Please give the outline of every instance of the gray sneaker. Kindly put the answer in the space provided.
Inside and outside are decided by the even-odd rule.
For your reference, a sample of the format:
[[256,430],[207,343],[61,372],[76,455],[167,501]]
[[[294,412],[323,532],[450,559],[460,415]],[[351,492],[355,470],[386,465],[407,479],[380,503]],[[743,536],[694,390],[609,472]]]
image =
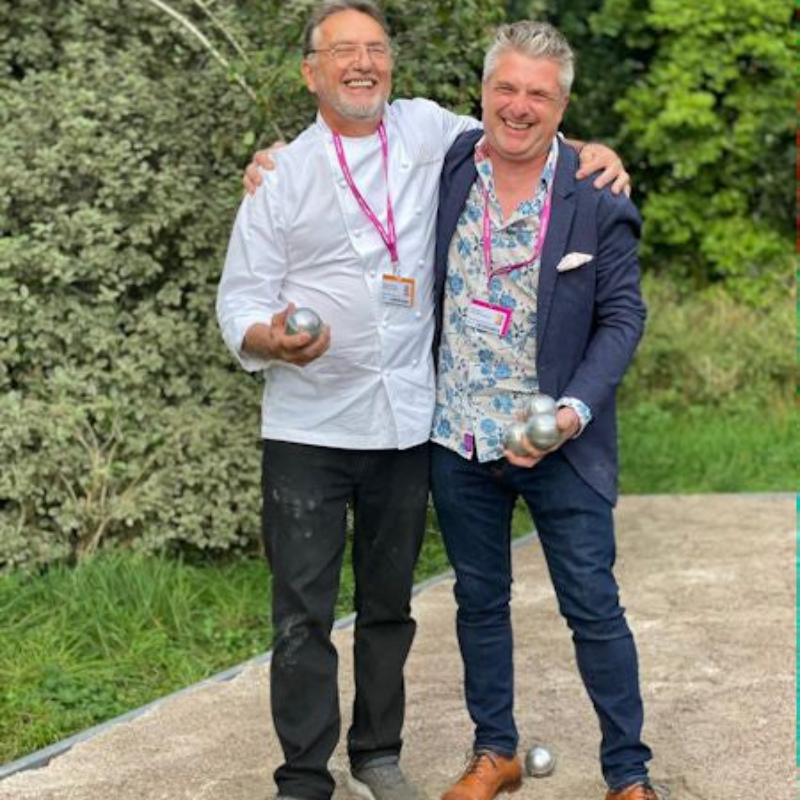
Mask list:
[[409,783],[399,766],[397,756],[387,756],[375,759],[348,774],[347,782],[350,789],[354,794],[366,800],[424,800],[423,796],[416,787]]

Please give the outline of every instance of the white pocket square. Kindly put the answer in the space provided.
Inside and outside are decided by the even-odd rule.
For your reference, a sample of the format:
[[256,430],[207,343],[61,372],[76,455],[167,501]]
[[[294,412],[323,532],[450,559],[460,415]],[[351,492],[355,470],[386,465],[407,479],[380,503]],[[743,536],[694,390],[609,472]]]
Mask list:
[[587,263],[593,259],[593,255],[577,252],[572,252],[563,257],[556,267],[557,272],[566,272],[577,268]]

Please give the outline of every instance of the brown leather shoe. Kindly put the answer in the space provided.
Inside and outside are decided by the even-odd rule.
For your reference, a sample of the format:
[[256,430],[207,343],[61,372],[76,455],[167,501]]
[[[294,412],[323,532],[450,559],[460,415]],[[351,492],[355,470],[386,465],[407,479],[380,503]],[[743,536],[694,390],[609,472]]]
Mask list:
[[502,791],[513,792],[520,788],[522,783],[522,772],[521,763],[518,757],[507,758],[489,751],[483,751],[473,755],[461,778],[443,794],[441,800],[491,800]]
[[653,788],[647,784],[635,784],[618,791],[609,791],[606,796],[606,800],[660,800]]

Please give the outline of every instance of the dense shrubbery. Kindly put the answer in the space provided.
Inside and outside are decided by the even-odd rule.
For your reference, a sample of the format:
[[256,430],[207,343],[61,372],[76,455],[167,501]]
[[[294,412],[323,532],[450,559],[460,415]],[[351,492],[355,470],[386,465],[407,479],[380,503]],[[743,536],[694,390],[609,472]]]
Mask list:
[[794,126],[791,9],[783,4],[751,0],[523,0],[510,3],[516,16],[529,14],[545,16],[564,31],[578,52],[577,81],[565,125],[585,138],[599,138],[618,148],[633,175],[637,201],[646,221],[643,255],[648,267],[682,282],[688,292],[710,285],[722,285],[727,293],[751,305],[769,306],[790,293],[793,279],[791,238],[794,201],[789,169],[794,160]]
[[[220,341],[213,315],[215,287],[238,197],[240,168],[256,144],[295,134],[309,121],[314,105],[298,78],[300,31],[311,1],[255,0],[204,4],[173,0],[170,6],[210,38],[227,67],[188,29],[149,0],[13,0],[0,6],[0,568],[39,565],[83,555],[113,540],[149,550],[253,548],[258,537],[258,384],[235,370]],[[784,117],[770,112],[782,96],[788,52],[775,8],[744,0],[695,20],[687,3],[673,22],[656,0],[610,0],[590,30],[585,24],[601,0],[579,0],[559,10],[553,0],[532,0],[526,9],[549,14],[591,58],[574,106],[595,109],[587,132],[574,116],[568,131],[608,137],[598,107],[625,124],[617,141],[645,194],[651,262],[701,283],[716,282],[757,303],[770,296],[767,278],[780,268],[788,242],[778,221],[788,207],[778,165],[789,140]],[[714,385],[754,398],[786,385],[787,367],[777,317],[762,326],[722,298],[701,307],[668,303],[651,316],[649,340],[627,385],[628,397],[675,403],[689,395],[715,403]],[[396,95],[427,95],[462,111],[476,110],[484,42],[506,5],[498,0],[391,0],[385,4],[399,44]],[[717,39],[729,48],[706,59],[724,70],[718,75],[686,54],[717,45]],[[611,77],[636,76],[613,114],[605,101],[619,91]],[[717,335],[721,360],[700,357]],[[687,85],[673,80],[669,64],[678,62]],[[703,114],[678,109],[700,98]],[[600,67],[604,52],[615,57],[606,71]]]
[[767,313],[737,302],[724,292],[710,291],[692,296],[682,295],[674,286],[662,280],[646,278],[643,287],[649,314],[646,334],[623,384],[621,402],[625,408],[644,404],[668,412],[685,413],[694,408],[706,408],[710,413],[768,411],[781,414],[789,413],[795,388],[795,361],[791,339],[787,336],[794,319],[794,305],[788,298],[777,304]]
[[[172,3],[191,23],[204,30],[249,86],[275,87],[268,103],[256,105],[187,28],[148,2],[17,0],[0,8],[0,462],[0,566],[35,565],[87,554],[108,541],[129,542],[147,550],[252,548],[258,540],[258,384],[235,370],[219,336],[213,314],[215,288],[240,190],[239,172],[257,138],[272,140],[277,129],[291,136],[309,121],[312,105],[297,76],[299,32],[309,3],[289,4],[270,0],[217,7],[212,21],[192,2]],[[415,1],[389,4],[409,69],[397,78],[403,90],[433,95],[434,80],[446,87],[442,100],[472,104],[478,89],[472,72],[483,49],[482,31],[496,4],[480,1],[430,4]],[[431,43],[445,59],[427,64],[422,54]],[[247,60],[228,44],[228,34],[241,44]],[[451,25],[442,25],[438,16],[452,12]]]
[[173,543],[228,548],[250,540],[258,504],[252,478],[240,465],[252,462],[256,419],[255,389],[231,375],[213,321],[213,296],[222,251],[237,199],[237,179],[249,100],[232,89],[203,51],[173,29],[148,5],[89,0],[81,3],[17,3],[0,11],[0,29],[9,33],[0,48],[5,75],[0,92],[0,331],[3,345],[0,380],[0,564],[38,563],[89,552],[108,539],[135,540],[149,549]]

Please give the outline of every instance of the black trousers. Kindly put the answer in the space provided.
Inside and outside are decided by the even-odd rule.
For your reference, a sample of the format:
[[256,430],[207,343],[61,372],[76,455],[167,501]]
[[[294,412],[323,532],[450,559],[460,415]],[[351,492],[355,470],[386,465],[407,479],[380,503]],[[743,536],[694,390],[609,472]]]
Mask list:
[[356,620],[354,638],[355,698],[347,749],[354,768],[373,758],[400,753],[405,700],[403,669],[416,630],[409,608],[414,571],[425,529],[428,491],[429,453],[427,444],[404,450],[363,451],[321,447],[266,440],[263,451],[263,535],[272,578],[273,657],[271,667],[271,702],[274,723],[286,761],[274,772],[279,793],[306,800],[329,800],[335,785],[327,765],[340,736],[340,715],[337,682],[338,657],[330,638],[346,540],[346,509],[351,502],[354,513],[353,560]]

